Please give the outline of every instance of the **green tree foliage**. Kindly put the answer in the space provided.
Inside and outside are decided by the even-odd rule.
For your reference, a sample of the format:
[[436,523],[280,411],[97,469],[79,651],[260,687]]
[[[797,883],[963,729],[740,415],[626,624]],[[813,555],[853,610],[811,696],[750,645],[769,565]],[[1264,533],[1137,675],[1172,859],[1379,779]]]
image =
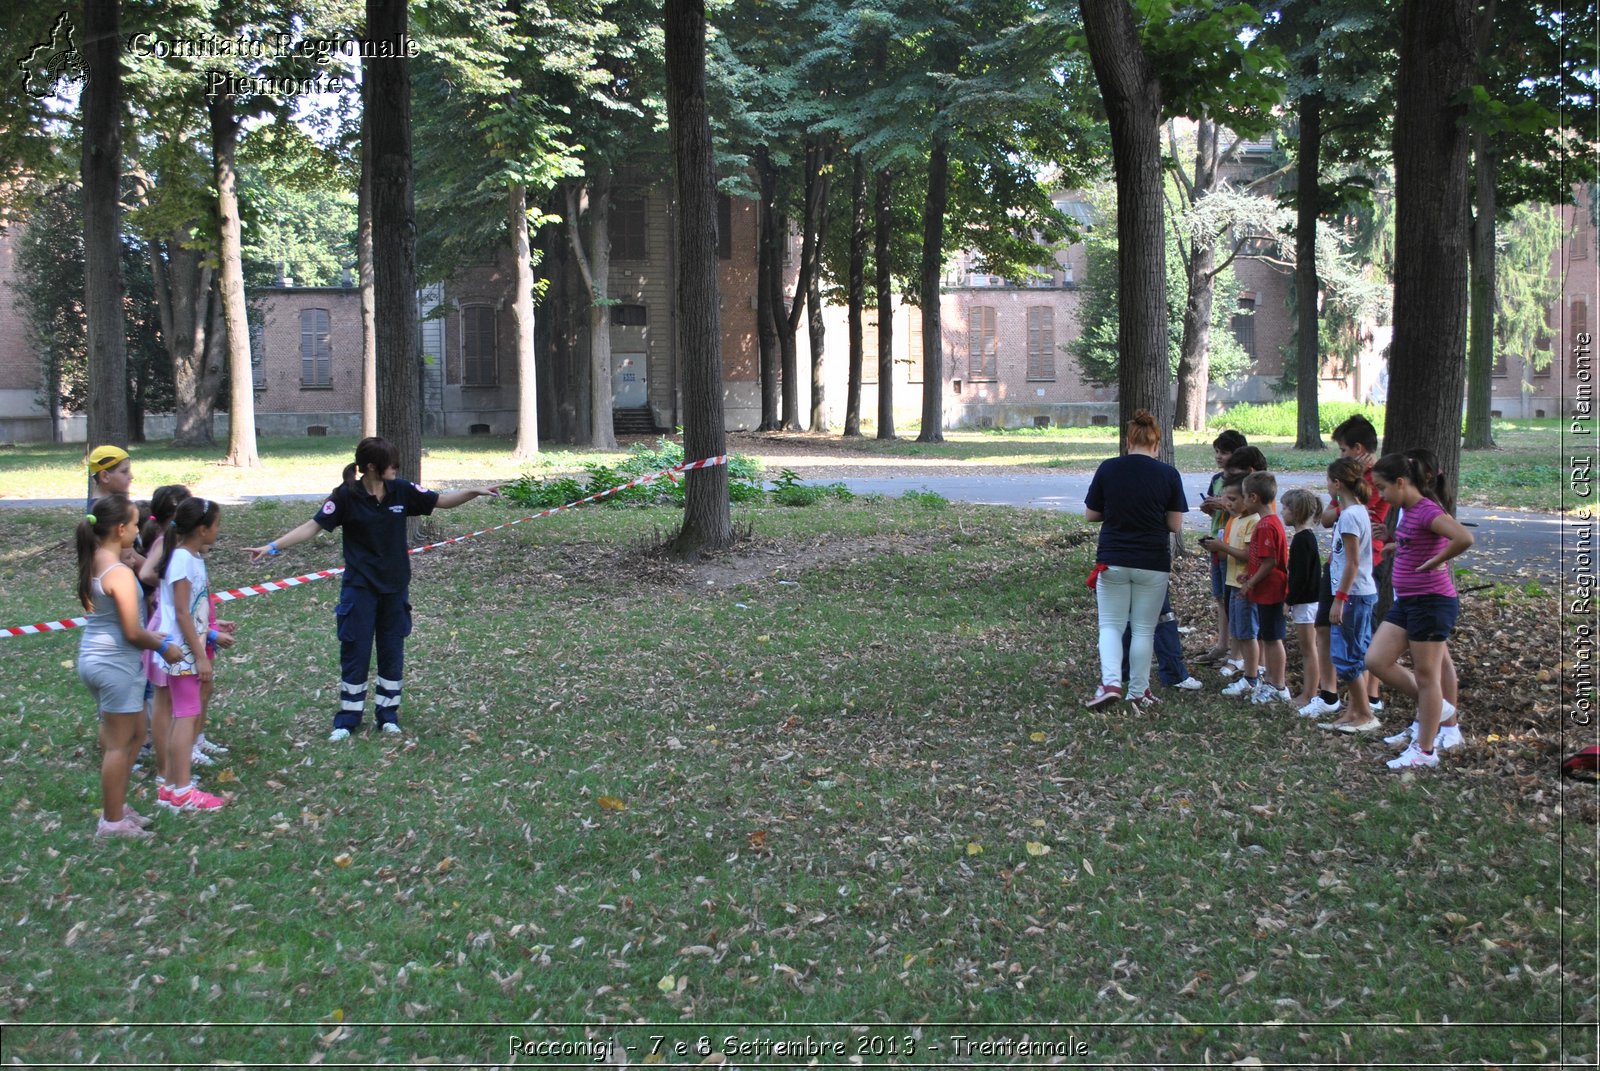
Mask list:
[[1508,220],[1498,227],[1494,333],[1496,358],[1503,359],[1514,355],[1524,357],[1525,367],[1537,372],[1549,369],[1554,359],[1552,330],[1547,311],[1562,298],[1561,277],[1551,272],[1551,265],[1565,235],[1560,214],[1550,205],[1525,202],[1511,208]]
[[[42,383],[40,405],[52,414],[84,412],[89,392],[87,325],[84,304],[84,254],[79,186],[63,181],[47,187],[31,187],[24,202],[27,222],[18,235],[16,254],[16,306],[26,322],[39,363]],[[123,320],[128,360],[126,396],[131,413],[170,411],[173,403],[171,365],[158,337],[147,252],[135,238],[125,237],[122,244],[122,268],[127,287]],[[140,431],[137,420],[131,430]]]
[[[1100,387],[1118,384],[1120,364],[1119,335],[1119,248],[1115,228],[1104,223],[1115,218],[1116,191],[1113,185],[1102,183],[1089,193],[1095,224],[1085,238],[1086,267],[1080,337],[1066,347],[1082,369],[1085,380]],[[1236,313],[1239,287],[1231,267],[1224,267],[1215,278],[1216,293],[1211,316],[1209,382],[1223,384],[1249,371],[1252,359],[1239,345],[1231,330],[1231,318]],[[1182,351],[1183,309],[1186,293],[1185,269],[1175,228],[1167,228],[1166,260],[1168,313],[1165,325],[1169,374],[1176,375]]]
[[351,175],[341,167],[336,148],[317,144],[302,127],[291,124],[276,124],[253,132],[240,151],[240,198],[244,223],[243,268],[247,287],[271,286],[283,275],[303,286],[339,286],[346,273],[355,271],[356,196]]

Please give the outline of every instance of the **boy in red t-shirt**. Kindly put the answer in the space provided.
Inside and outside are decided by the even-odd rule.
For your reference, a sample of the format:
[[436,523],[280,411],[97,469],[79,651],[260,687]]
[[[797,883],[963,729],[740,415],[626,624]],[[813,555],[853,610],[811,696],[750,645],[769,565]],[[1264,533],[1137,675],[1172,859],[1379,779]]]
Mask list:
[[1244,479],[1245,512],[1256,514],[1258,521],[1249,543],[1241,589],[1257,610],[1258,637],[1265,670],[1250,700],[1256,704],[1290,700],[1291,694],[1286,686],[1285,619],[1284,603],[1287,595],[1288,537],[1281,520],[1275,510],[1277,487],[1275,478],[1268,472],[1255,472]]

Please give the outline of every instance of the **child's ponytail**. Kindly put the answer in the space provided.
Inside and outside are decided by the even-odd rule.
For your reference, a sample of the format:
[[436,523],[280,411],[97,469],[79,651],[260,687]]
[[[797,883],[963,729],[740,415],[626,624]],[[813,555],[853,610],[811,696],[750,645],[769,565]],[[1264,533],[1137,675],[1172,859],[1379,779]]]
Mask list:
[[1443,472],[1434,453],[1426,448],[1414,448],[1405,452],[1404,456],[1415,477],[1416,485],[1421,493],[1434,501],[1448,513],[1455,514],[1454,496],[1450,488],[1447,474]]
[[95,552],[115,529],[128,522],[133,505],[125,494],[115,493],[96,500],[90,510],[77,524],[75,534],[78,563],[78,597],[85,610],[93,612],[93,600],[91,591],[93,560]]
[[163,540],[163,551],[158,573],[159,577],[165,581],[170,562],[177,546],[198,528],[212,524],[220,514],[220,506],[214,501],[197,497],[188,497],[178,504]]
[[146,548],[152,546],[155,539],[163,533],[174,517],[177,506],[192,495],[188,488],[180,484],[159,486],[152,494],[150,501],[150,516],[141,530],[141,538]]
[[1346,488],[1354,499],[1364,505],[1371,499],[1371,489],[1366,480],[1362,465],[1353,458],[1341,457],[1328,464],[1327,473],[1330,480]]

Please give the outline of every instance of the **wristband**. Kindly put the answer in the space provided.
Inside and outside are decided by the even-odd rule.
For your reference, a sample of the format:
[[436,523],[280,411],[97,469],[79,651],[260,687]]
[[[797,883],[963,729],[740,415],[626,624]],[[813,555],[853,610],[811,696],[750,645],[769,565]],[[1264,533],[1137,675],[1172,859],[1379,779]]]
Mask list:
[[280,549],[275,541],[267,543],[266,552],[268,556],[276,556],[281,553]]
[[217,629],[209,629],[207,635],[207,643],[214,645],[218,639],[219,633]]
[[1343,591],[1334,591],[1334,599],[1341,602],[1344,602],[1348,600],[1348,593]]

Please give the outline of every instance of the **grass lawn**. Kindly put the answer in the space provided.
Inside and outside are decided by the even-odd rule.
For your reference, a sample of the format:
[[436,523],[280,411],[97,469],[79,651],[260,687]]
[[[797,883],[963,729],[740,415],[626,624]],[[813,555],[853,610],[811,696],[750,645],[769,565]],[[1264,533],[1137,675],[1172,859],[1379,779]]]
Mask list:
[[[806,1064],[747,1046],[829,1044],[818,1063],[1040,1062],[954,1039],[1050,1041],[1070,1062],[1508,1064],[1595,1059],[1596,848],[1592,789],[1559,782],[1534,733],[1467,723],[1475,743],[1419,777],[1390,773],[1374,740],[1332,739],[1289,712],[1170,692],[1155,716],[1077,707],[1095,665],[1089,529],[1062,515],[947,505],[929,497],[739,510],[753,534],[737,550],[689,568],[650,555],[679,518],[670,508],[587,508],[416,558],[402,737],[325,742],[337,690],[333,580],[225,605],[241,639],[219,662],[212,734],[233,749],[206,784],[235,798],[217,814],[160,817],[151,844],[96,844],[90,837],[98,802],[93,714],[74,672],[75,633],[0,639],[0,873],[1,1061],[319,1064],[510,1061],[512,1036],[537,1044],[615,1038],[630,1062],[697,1063],[701,1035],[740,1066]],[[56,545],[73,511],[0,511],[4,625],[70,614],[73,565]],[[336,564],[338,541],[324,538],[251,573],[239,551],[299,522],[305,503],[229,507],[211,566],[214,588]],[[443,536],[508,518],[503,504],[477,503],[432,519]],[[555,1063],[554,1050],[524,1049],[517,1063]],[[134,802],[152,813],[153,786],[140,781]],[[1183,606],[1204,598],[1186,573]]]
[[[875,439],[843,440],[836,436],[742,434],[733,436],[729,449],[763,458],[772,477],[798,452],[813,460],[803,475],[810,480],[829,480],[828,461],[843,468],[887,461],[965,468],[1045,468],[1089,472],[1117,448],[1114,428],[1052,428],[947,432],[945,444],[922,444],[911,438],[881,442]],[[197,493],[219,498],[325,492],[334,485],[353,454],[354,441],[301,437],[261,438],[262,467],[243,471],[220,464],[226,447],[204,450],[174,448],[168,440],[134,446],[135,491],[144,494],[164,483],[184,483]],[[1565,475],[1558,420],[1496,421],[1497,450],[1463,452],[1460,499],[1469,504],[1559,512]],[[625,454],[548,447],[534,462],[515,462],[510,456],[512,441],[503,437],[429,439],[421,477],[431,485],[455,487],[510,480],[524,474],[545,475],[579,472],[586,463],[614,464]],[[0,497],[69,498],[83,489],[82,445],[26,444],[0,448]],[[1335,455],[1330,439],[1324,451],[1296,451],[1291,436],[1252,436],[1276,471],[1322,471]],[[1213,471],[1211,443],[1216,431],[1176,433],[1177,465],[1187,473]]]

